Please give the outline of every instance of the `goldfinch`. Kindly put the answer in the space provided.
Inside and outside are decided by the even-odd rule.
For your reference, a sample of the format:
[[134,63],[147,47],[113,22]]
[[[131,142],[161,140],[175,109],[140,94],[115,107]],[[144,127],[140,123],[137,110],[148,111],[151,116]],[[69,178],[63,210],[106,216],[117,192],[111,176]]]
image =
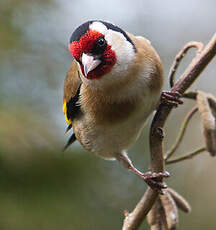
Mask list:
[[150,186],[154,189],[160,190],[166,187],[164,183],[157,182],[157,178],[167,177],[169,173],[143,173],[136,169],[133,165],[127,154],[127,149],[138,139],[148,117],[156,108],[159,101],[164,80],[163,70],[160,58],[148,40],[140,36],[135,36],[110,23],[98,20],[92,20],[80,25],[72,34],[69,45],[69,50],[74,59],[65,79],[64,90],[64,98],[63,109],[68,126],[67,131],[72,127],[73,133],[65,147],[65,149],[77,139],[83,147],[99,157],[110,160],[118,160],[123,166],[137,174]]

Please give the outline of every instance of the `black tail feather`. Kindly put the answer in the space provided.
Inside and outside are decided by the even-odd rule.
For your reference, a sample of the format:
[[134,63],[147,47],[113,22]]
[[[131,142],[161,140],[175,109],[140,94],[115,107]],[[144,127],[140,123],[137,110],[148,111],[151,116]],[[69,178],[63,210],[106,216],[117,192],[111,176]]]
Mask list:
[[74,133],[73,133],[69,139],[66,145],[64,146],[63,151],[64,152],[70,145],[76,141],[76,137]]
[[68,124],[67,130],[66,128],[65,135],[72,127],[71,123],[69,126]]

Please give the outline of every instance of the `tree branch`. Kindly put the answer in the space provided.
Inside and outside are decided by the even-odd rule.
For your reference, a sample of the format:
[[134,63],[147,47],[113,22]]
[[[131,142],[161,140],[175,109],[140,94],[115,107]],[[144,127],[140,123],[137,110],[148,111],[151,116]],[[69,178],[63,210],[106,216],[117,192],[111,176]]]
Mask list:
[[[152,123],[150,131],[150,140],[151,162],[151,168],[153,172],[164,172],[165,167],[163,153],[164,155],[163,146],[163,128],[168,117],[173,107],[161,104],[154,117]],[[172,89],[172,92],[178,92],[182,94],[190,87],[204,69],[213,58],[216,54],[216,32],[211,40],[200,54],[195,57],[177,82]],[[133,211],[133,212],[127,215],[124,221],[122,230],[137,230],[146,216],[148,212],[152,207],[158,195],[158,193],[149,188],[147,190]]]
[[166,160],[166,164],[171,164],[175,163],[189,159],[190,159],[199,154],[203,152],[207,151],[205,146],[203,147],[201,147],[189,153],[187,153],[181,156],[177,157],[173,159],[171,159],[167,161]]
[[203,44],[199,42],[191,42],[187,43],[184,47],[176,56],[172,66],[170,69],[170,72],[168,77],[171,89],[174,86],[175,82],[175,77],[177,69],[183,58],[189,50],[189,49],[193,48],[197,48],[197,54],[201,53],[201,52],[203,48]]

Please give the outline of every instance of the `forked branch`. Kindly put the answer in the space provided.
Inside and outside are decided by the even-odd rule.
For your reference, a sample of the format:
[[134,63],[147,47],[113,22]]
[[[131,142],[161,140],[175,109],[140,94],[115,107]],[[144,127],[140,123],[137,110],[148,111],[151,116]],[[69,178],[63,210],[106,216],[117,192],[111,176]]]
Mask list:
[[[152,172],[164,172],[165,168],[164,160],[163,139],[163,128],[167,119],[169,115],[172,110],[172,107],[162,104],[161,104],[158,109],[154,117],[151,125],[150,136],[151,165]],[[171,92],[178,92],[182,94],[190,87],[209,63],[216,55],[216,32],[210,41],[201,52],[197,54],[175,85],[174,85]],[[123,230],[137,230],[146,216],[149,211],[152,207],[155,201],[158,196],[158,193],[148,188],[141,199],[138,203],[134,210],[126,216],[123,225]]]

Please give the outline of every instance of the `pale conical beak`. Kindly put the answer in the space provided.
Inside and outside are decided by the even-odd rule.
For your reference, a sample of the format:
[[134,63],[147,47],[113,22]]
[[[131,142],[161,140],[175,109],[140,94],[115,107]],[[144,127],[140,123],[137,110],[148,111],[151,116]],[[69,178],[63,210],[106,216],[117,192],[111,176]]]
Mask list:
[[94,56],[83,53],[82,56],[81,60],[84,68],[84,72],[85,76],[87,76],[89,72],[95,69],[101,62],[101,60],[97,59],[96,60]]

